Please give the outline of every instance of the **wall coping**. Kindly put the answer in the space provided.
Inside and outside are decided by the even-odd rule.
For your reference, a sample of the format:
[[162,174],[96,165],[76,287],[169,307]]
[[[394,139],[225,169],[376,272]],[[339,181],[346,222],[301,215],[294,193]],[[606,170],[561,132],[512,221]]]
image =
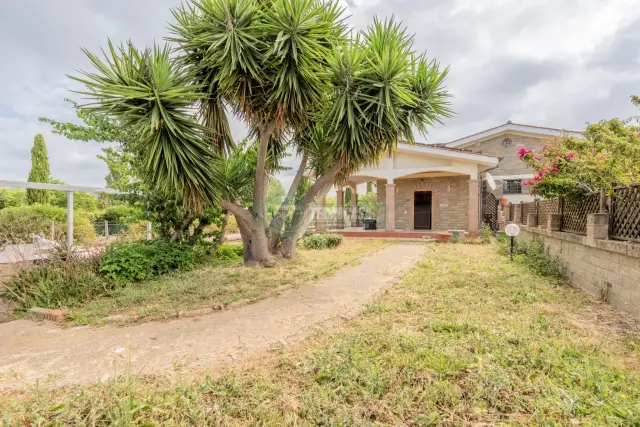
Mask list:
[[520,225],[521,229],[525,231],[544,236],[580,244],[591,247],[636,258],[640,258],[640,244],[636,243],[615,240],[603,239],[591,239],[586,236],[570,233],[558,231],[552,231],[524,225]]

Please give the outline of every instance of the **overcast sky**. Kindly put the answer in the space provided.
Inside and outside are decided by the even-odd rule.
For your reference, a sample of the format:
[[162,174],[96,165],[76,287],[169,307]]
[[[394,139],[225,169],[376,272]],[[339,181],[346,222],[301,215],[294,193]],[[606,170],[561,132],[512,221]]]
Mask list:
[[[569,129],[582,129],[586,123],[613,117],[626,117],[639,114],[629,101],[630,94],[640,94],[640,9],[635,0],[350,0],[350,24],[362,29],[376,16],[396,15],[415,35],[415,50],[424,50],[452,69],[447,84],[454,97],[451,103],[457,115],[433,130],[423,142],[445,142],[501,124],[507,121]],[[0,95],[0,179],[26,180],[30,165],[30,150],[36,133],[44,134],[49,152],[52,176],[72,184],[104,186],[105,164],[95,157],[102,147],[98,143],[69,141],[50,132],[48,126],[36,120],[41,116],[75,122],[75,115],[63,98],[75,96],[68,91],[71,85],[65,74],[89,67],[80,46],[96,51],[109,38],[115,41],[131,39],[138,47],[160,41],[167,35],[166,24],[171,18],[169,8],[177,5],[180,0],[69,0],[57,1],[35,0],[2,0],[0,7],[0,51],[2,55]],[[234,135],[242,138],[244,131],[241,123],[233,123]],[[285,175],[281,179],[286,184],[291,179]]]

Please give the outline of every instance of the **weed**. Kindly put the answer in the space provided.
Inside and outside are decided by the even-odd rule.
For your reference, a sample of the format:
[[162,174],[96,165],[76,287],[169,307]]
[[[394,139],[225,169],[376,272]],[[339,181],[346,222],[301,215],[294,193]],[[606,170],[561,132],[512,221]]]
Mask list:
[[99,264],[98,255],[87,255],[61,247],[56,247],[49,255],[47,259],[24,268],[4,285],[0,285],[0,298],[14,302],[21,311],[35,306],[48,308],[73,307],[97,297],[106,295],[114,286],[98,275]]

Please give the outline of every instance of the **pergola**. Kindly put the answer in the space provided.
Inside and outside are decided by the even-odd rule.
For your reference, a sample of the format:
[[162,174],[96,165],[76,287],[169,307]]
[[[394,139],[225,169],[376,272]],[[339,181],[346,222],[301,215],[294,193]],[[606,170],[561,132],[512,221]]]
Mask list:
[[62,184],[55,184],[4,180],[0,180],[0,188],[8,188],[31,189],[65,191],[67,192],[67,247],[71,248],[73,245],[73,212],[74,192],[98,193],[119,195],[124,194],[128,194],[113,189],[94,187],[79,186]]

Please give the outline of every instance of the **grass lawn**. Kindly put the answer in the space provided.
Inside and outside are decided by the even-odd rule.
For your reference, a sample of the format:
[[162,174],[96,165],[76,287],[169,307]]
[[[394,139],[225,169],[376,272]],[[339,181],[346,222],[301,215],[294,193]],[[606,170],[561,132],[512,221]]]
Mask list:
[[346,265],[357,261],[362,255],[378,249],[388,244],[384,241],[346,239],[338,248],[327,250],[299,250],[299,256],[295,261],[280,260],[275,268],[268,269],[243,267],[239,261],[219,261],[215,265],[187,272],[178,272],[113,291],[109,297],[93,300],[71,310],[70,315],[72,321],[78,324],[90,324],[101,323],[105,317],[112,315],[123,315],[125,319],[137,319],[143,321],[163,319],[175,317],[182,311],[209,307],[220,308],[236,301],[260,298],[266,296],[284,286],[297,285],[326,276]]
[[7,424],[98,425],[336,425],[414,425],[418,426],[557,425],[640,425],[640,337],[636,323],[572,288],[534,274],[521,264],[511,264],[492,247],[430,244],[426,256],[410,274],[381,299],[367,307],[362,315],[344,323],[337,331],[320,333],[303,343],[286,348],[213,377],[173,380],[163,377],[125,378],[115,383],[54,391],[28,390],[19,398],[14,391],[0,396],[0,406],[7,406],[2,418]]

